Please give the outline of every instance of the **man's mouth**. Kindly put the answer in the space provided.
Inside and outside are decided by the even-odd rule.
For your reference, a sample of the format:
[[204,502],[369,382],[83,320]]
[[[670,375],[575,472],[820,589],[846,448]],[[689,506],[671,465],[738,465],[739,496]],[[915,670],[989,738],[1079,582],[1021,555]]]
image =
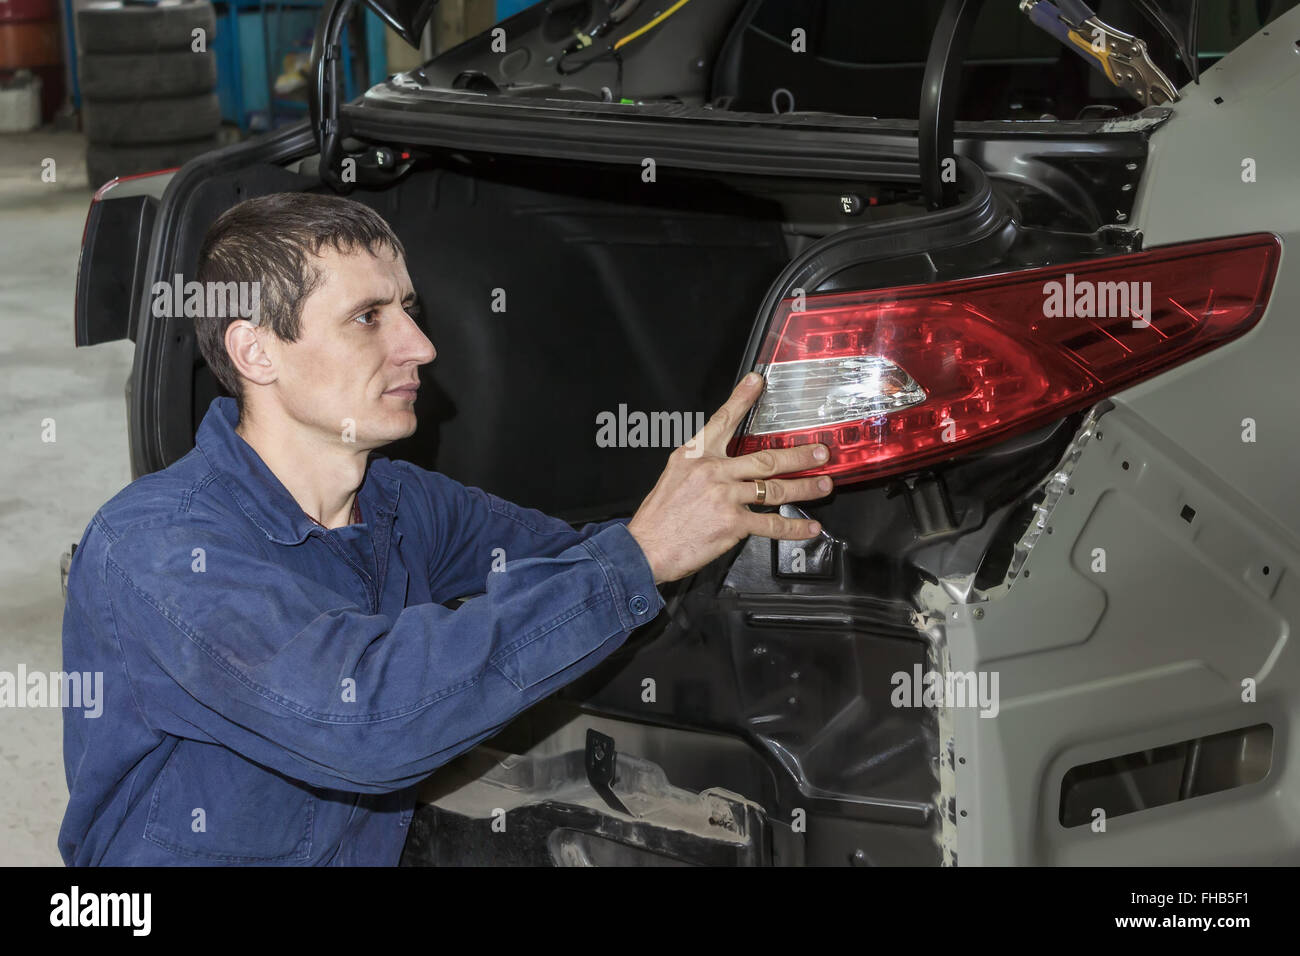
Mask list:
[[419,385],[406,385],[385,392],[384,394],[398,397],[411,402],[417,399]]

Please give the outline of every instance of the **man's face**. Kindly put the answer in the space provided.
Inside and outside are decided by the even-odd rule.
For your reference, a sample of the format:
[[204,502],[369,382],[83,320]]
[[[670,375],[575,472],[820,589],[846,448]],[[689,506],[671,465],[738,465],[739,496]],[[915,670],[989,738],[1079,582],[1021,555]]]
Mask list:
[[358,448],[374,448],[411,435],[416,429],[415,401],[419,367],[434,360],[436,350],[412,317],[416,295],[402,258],[384,250],[378,258],[363,250],[342,254],[328,246],[314,264],[322,272],[322,281],[303,304],[298,341],[287,343],[268,335],[263,344],[276,363],[277,376],[272,390],[286,414],[334,441],[353,439]]

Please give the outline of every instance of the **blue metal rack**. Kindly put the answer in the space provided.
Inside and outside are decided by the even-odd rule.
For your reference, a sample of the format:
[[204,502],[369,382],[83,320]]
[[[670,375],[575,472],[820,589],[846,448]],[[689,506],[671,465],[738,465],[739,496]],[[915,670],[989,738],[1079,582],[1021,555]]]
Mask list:
[[[265,73],[265,98],[266,128],[274,128],[286,114],[292,120],[300,119],[307,107],[306,101],[288,98],[276,94],[274,86],[284,55],[292,50],[286,46],[284,32],[286,13],[323,10],[325,0],[216,0],[219,36],[213,47],[217,54],[224,115],[246,132],[251,129],[253,113],[261,111],[262,96],[250,97],[245,59],[253,54],[241,44],[240,14],[255,13],[258,21]],[[386,77],[385,28],[377,16],[366,10],[363,29],[366,53],[368,86],[382,81]],[[345,29],[342,40],[343,50],[344,93],[348,100],[359,93],[355,66],[356,52],[350,42],[349,31]],[[260,109],[252,109],[254,100]]]
[[[248,123],[244,94],[243,67],[240,49],[238,17],[240,10],[262,10],[271,5],[261,0],[214,0],[218,15],[217,37],[212,38],[211,46],[218,58],[219,88],[231,101],[235,120],[243,131],[247,131]],[[364,27],[368,67],[368,82],[372,87],[386,78],[385,25],[376,14],[366,9]],[[79,109],[81,102],[75,33],[75,13],[73,0],[63,0],[69,66],[70,96],[74,106]],[[520,11],[538,0],[496,0],[496,19],[501,20]],[[300,6],[320,7],[321,3],[302,3]],[[267,82],[274,84],[271,76]],[[349,98],[355,94],[349,90]]]

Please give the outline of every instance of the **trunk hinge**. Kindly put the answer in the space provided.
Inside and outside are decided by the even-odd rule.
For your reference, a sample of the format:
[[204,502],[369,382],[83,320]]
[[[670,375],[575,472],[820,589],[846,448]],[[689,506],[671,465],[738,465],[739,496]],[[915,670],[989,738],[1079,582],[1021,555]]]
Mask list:
[[342,31],[351,12],[354,0],[335,0],[324,12],[313,43],[312,58],[313,81],[310,91],[310,113],[313,130],[320,153],[319,175],[323,182],[340,192],[347,191],[352,184],[343,181],[340,161],[342,132],[339,117],[339,92],[341,81],[340,71],[342,53],[341,40]]
[[958,201],[957,166],[954,150],[954,130],[956,107],[960,94],[962,66],[975,23],[983,6],[983,0],[945,0],[932,40],[926,63],[919,108],[918,151],[922,192],[927,208],[933,210],[955,205]]

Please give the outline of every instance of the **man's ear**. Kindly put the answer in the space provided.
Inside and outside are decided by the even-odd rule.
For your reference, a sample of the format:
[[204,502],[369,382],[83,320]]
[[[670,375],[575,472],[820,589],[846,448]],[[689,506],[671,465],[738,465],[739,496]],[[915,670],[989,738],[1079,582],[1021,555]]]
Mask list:
[[268,385],[276,380],[278,373],[271,355],[263,348],[264,339],[268,332],[264,327],[255,326],[251,321],[242,319],[230,322],[225,332],[224,343],[232,363],[239,374],[259,385]]

